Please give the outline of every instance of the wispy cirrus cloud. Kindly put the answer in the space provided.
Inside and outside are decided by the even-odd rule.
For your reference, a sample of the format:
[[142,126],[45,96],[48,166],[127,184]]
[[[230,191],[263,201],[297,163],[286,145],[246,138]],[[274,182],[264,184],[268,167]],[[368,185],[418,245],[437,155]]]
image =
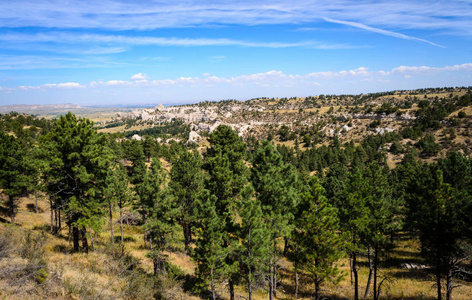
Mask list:
[[0,1],[0,27],[11,28],[28,26],[33,27],[60,28],[87,28],[121,30],[146,30],[160,28],[225,25],[297,24],[304,24],[318,22],[323,18],[363,24],[367,26],[389,31],[409,29],[440,30],[444,33],[464,35],[472,35],[472,25],[470,21],[472,10],[470,1],[458,0],[427,2],[420,0],[401,0],[393,2],[388,0],[361,0],[357,1],[335,0],[326,1],[306,0],[293,0],[289,1],[271,0],[252,1],[248,0],[216,1],[192,0],[184,2],[164,0],[157,2],[133,2],[121,0],[106,0],[97,2],[92,0],[72,1],[66,6],[61,0],[42,1],[26,0]]
[[16,55],[0,54],[0,70],[23,70],[46,69],[59,69],[70,68],[74,69],[97,68],[127,66],[132,65],[128,63],[112,61],[106,57],[85,56],[71,57],[66,57],[54,55],[50,56],[34,55]]
[[[287,42],[257,42],[224,38],[175,38],[148,36],[104,35],[106,34],[79,34],[68,32],[48,32],[50,33],[26,34],[16,33],[0,34],[0,40],[9,43],[21,42],[22,44],[39,43],[85,44],[87,45],[94,44],[100,45],[103,44],[143,46],[175,46],[179,47],[206,46],[236,46],[249,47],[272,48],[282,48],[303,47],[319,49],[347,49],[358,48],[358,46],[354,46],[347,44],[329,44],[317,41],[305,41],[289,43]],[[88,51],[92,53],[100,54],[105,53],[120,53],[126,48],[117,46],[113,47],[102,47],[98,46]]]

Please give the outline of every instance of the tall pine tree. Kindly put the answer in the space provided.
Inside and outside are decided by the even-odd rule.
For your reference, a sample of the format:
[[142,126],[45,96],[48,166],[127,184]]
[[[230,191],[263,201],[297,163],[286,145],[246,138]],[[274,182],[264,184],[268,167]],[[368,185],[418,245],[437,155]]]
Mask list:
[[281,155],[270,142],[263,140],[262,145],[255,154],[251,171],[251,181],[256,192],[256,198],[261,202],[263,215],[265,221],[270,232],[271,246],[271,254],[269,264],[270,269],[269,274],[269,292],[270,300],[274,298],[276,293],[277,277],[277,263],[281,255],[276,242],[281,238],[287,238],[292,229],[293,213],[299,200],[298,190],[298,177],[292,165],[285,165]]

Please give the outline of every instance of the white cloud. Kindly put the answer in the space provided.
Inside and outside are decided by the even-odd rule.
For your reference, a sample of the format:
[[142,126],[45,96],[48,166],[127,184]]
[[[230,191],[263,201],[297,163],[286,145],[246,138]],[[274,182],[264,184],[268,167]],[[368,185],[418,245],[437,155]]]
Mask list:
[[[86,87],[85,85],[82,85],[78,83],[72,82],[68,82],[64,83],[51,83],[35,86],[20,86],[15,89],[27,91],[30,90],[42,90],[61,89],[78,89],[78,88],[82,89]],[[9,88],[10,92],[16,88]]]
[[138,73],[131,76],[131,80],[138,81],[147,81],[148,77],[146,74],[140,73]]
[[466,63],[466,64],[440,67],[418,66],[400,66],[390,70],[371,71],[365,67],[361,67],[351,70],[316,72],[305,74],[287,74],[279,70],[273,70],[259,73],[242,75],[231,77],[220,77],[205,73],[200,77],[181,77],[173,79],[163,79],[149,80],[149,76],[142,73],[138,73],[131,76],[131,81],[124,80],[92,81],[87,85],[71,82],[52,84],[51,83],[35,86],[0,87],[0,92],[9,92],[16,91],[59,89],[83,89],[87,88],[94,89],[102,87],[125,88],[133,88],[138,87],[143,88],[170,87],[168,86],[185,87],[212,86],[217,85],[221,86],[232,85],[236,87],[248,87],[252,86],[267,87],[277,87],[316,86],[320,87],[337,82],[348,82],[352,83],[358,81],[370,82],[374,81],[383,83],[387,83],[396,77],[400,76],[405,79],[410,79],[414,77],[425,76],[449,72],[472,72],[472,63]]

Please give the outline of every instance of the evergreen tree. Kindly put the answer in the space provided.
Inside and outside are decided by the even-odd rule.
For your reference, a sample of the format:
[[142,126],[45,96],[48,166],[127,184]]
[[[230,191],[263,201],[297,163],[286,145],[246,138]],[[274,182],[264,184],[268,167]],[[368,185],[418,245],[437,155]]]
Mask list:
[[[389,169],[380,167],[377,163],[371,163],[364,171],[364,177],[367,182],[363,190],[365,193],[365,204],[368,211],[367,222],[363,239],[365,244],[368,248],[369,272],[369,276],[365,294],[365,298],[368,294],[372,275],[373,277],[373,294],[375,300],[380,298],[380,284],[377,284],[380,252],[391,248],[391,235],[400,229],[401,223],[399,219],[399,208],[401,204],[398,198],[392,198],[393,193],[392,186],[388,177]],[[371,248],[373,251],[373,259],[370,254]]]
[[246,145],[236,133],[229,126],[221,125],[211,133],[208,139],[210,143],[210,147],[206,150],[204,167],[208,173],[208,177],[205,183],[205,188],[209,191],[211,195],[216,197],[215,210],[224,225],[222,229],[223,233],[223,247],[227,255],[225,258],[225,273],[228,279],[231,300],[234,300],[234,284],[236,284],[239,278],[238,271],[239,258],[237,256],[237,250],[239,247],[239,242],[237,235],[239,225],[237,221],[237,204],[241,199],[241,191],[247,183],[247,176],[248,170],[243,160],[246,150]]
[[195,211],[196,219],[196,230],[198,230],[198,237],[195,244],[195,247],[192,252],[192,256],[196,264],[196,269],[195,273],[198,281],[194,288],[196,292],[200,293],[204,292],[210,283],[211,299],[217,300],[216,285],[219,279],[223,277],[227,272],[227,262],[226,258],[233,249],[231,249],[225,245],[226,234],[225,229],[226,229],[225,216],[218,214],[216,204],[218,200],[216,196],[211,194],[209,190],[204,189],[195,203],[196,207]]
[[281,155],[269,141],[263,140],[262,145],[256,153],[251,171],[251,181],[256,192],[256,198],[261,202],[263,215],[270,233],[271,245],[271,258],[269,264],[270,269],[269,276],[269,294],[271,300],[275,296],[277,279],[277,262],[280,256],[277,244],[277,239],[282,238],[287,238],[292,228],[293,213],[298,201],[298,178],[293,166],[284,164]]
[[153,194],[155,198],[153,207],[149,209],[149,215],[146,224],[144,224],[144,228],[147,233],[150,244],[151,251],[146,255],[151,258],[153,262],[154,275],[160,274],[165,268],[167,256],[164,251],[168,250],[169,242],[171,238],[172,230],[174,224],[172,220],[175,213],[172,209],[170,201],[171,198],[167,195],[167,189],[163,189],[160,191]]
[[364,246],[364,239],[369,217],[369,211],[367,207],[367,200],[366,198],[370,196],[371,188],[367,181],[363,178],[362,173],[358,168],[354,173],[351,173],[345,183],[344,195],[338,199],[334,203],[338,210],[341,230],[346,233],[347,241],[347,246],[346,246],[350,259],[351,277],[354,287],[354,299],[357,300],[359,295],[358,260],[359,253]]
[[86,233],[86,229],[91,227],[97,229],[100,225],[100,218],[102,214],[101,203],[103,196],[104,183],[110,163],[113,157],[111,150],[106,145],[106,136],[98,135],[90,120],[79,118],[72,114],[68,113],[55,122],[51,130],[42,141],[42,145],[50,156],[50,164],[46,173],[47,190],[50,196],[59,201],[67,213],[68,223],[72,228],[74,251],[79,251],[79,238],[82,237],[82,247],[84,251],[88,252],[88,245]]
[[20,146],[16,138],[0,131],[0,187],[7,196],[7,200],[6,202],[11,220],[11,224],[14,224],[16,212],[18,207],[19,197],[23,195],[26,191],[28,186],[28,178],[26,174],[26,165],[23,158],[24,152]]
[[322,299],[321,290],[322,284],[326,281],[330,281],[336,284],[341,280],[343,276],[335,263],[342,257],[342,249],[344,245],[343,241],[339,233],[339,221],[335,208],[329,204],[326,198],[323,194],[324,190],[315,178],[311,180],[309,191],[302,194],[301,199],[306,210],[302,213],[298,229],[295,233],[295,239],[300,252],[300,262],[304,270],[308,272],[313,280],[315,287],[314,299]]
[[169,188],[175,199],[173,205],[177,212],[177,221],[182,228],[183,229],[185,249],[189,250],[189,245],[192,241],[192,229],[194,221],[194,203],[198,195],[200,194],[203,187],[203,174],[201,169],[202,165],[202,160],[199,153],[195,151],[195,152],[185,151],[181,153],[180,157],[173,162],[170,177]]
[[123,244],[124,240],[123,233],[123,208],[127,206],[130,202],[132,198],[131,191],[129,184],[129,180],[123,165],[119,164],[113,168],[109,168],[106,180],[106,187],[104,195],[106,200],[107,209],[109,210],[109,219],[111,240],[112,244],[114,242],[113,219],[113,211],[116,205],[119,209],[119,214],[121,243]]
[[[164,172],[162,168],[161,163],[159,159],[153,158],[150,168],[145,174],[142,182],[135,185],[135,190],[139,200],[135,204],[135,209],[140,213],[144,223],[146,223],[148,220],[155,212],[163,195],[162,192],[164,188],[165,176]],[[144,234],[145,242],[147,237],[147,230]]]
[[442,281],[444,277],[446,282],[444,288],[447,300],[451,299],[454,286],[453,281],[453,274],[464,260],[468,260],[472,254],[472,242],[470,232],[470,218],[469,213],[472,207],[472,196],[465,191],[455,188],[454,185],[444,181],[444,171],[435,164],[422,166],[416,181],[411,183],[415,192],[414,197],[407,198],[410,218],[413,222],[411,226],[419,231],[421,246],[421,254],[433,267],[435,273],[438,299],[442,299]]
[[240,204],[239,214],[241,219],[241,226],[239,230],[239,236],[241,240],[241,268],[246,279],[248,294],[248,299],[252,300],[254,282],[259,278],[266,274],[268,270],[267,265],[270,254],[270,233],[263,221],[262,211],[260,201],[253,198],[253,194],[254,190],[251,186],[247,186],[243,191],[243,200]]

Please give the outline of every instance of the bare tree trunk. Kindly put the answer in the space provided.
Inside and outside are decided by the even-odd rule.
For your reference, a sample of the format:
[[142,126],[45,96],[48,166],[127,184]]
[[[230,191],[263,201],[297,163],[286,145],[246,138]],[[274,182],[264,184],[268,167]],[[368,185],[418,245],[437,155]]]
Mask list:
[[57,228],[59,235],[61,230],[62,229],[61,214],[61,208],[59,208],[58,211],[58,228]]
[[7,195],[8,199],[9,207],[11,220],[11,224],[14,224],[15,222],[15,202],[14,197],[8,196]]
[[274,275],[273,268],[273,256],[270,261],[269,272],[269,299],[272,300],[274,299],[274,289],[273,282],[274,284],[273,277],[273,273]]
[[49,197],[50,207],[50,226],[51,234],[55,233],[54,232],[54,211],[53,202],[51,198],[52,197]]
[[34,191],[35,203],[35,213],[38,214],[38,202],[37,191]]
[[86,229],[84,228],[81,229],[82,241],[82,247],[84,252],[87,253],[89,252],[89,248],[86,234]]
[[122,211],[122,207],[121,202],[119,207],[120,217],[120,228],[121,240],[121,244],[125,243],[124,242],[123,227],[123,220]]
[[349,258],[350,270],[350,281],[352,287],[354,283],[353,280],[353,261],[352,256],[351,254]]
[[373,285],[374,300],[378,300],[379,298],[379,294],[380,294],[378,290],[377,281],[378,260],[378,248],[379,247],[375,246],[374,251],[374,263],[373,261],[374,266],[373,270],[374,276],[373,274],[374,280]]
[[92,230],[89,226],[89,231],[91,239],[91,245],[93,251],[94,249],[94,238],[92,232]]
[[295,296],[294,294],[295,299],[298,299],[299,283],[298,265],[298,264],[299,263],[295,262],[295,266],[294,270],[295,276]]
[[357,263],[356,258],[357,260],[357,255],[354,251],[352,254],[352,269],[354,276],[354,300],[358,300],[359,296],[358,295],[358,278]]
[[251,275],[252,277],[252,272],[251,267],[249,267],[248,274],[248,299],[251,300],[252,300],[252,280]]
[[211,285],[212,299],[215,300],[216,300],[215,287],[214,278],[213,269],[211,269]]
[[453,282],[453,277],[452,270],[451,267],[448,271],[447,277],[446,280],[446,300],[452,300]]
[[232,278],[230,278],[228,284],[229,282],[229,284],[230,300],[234,300],[235,299],[234,288],[234,280],[233,282]]
[[113,226],[112,209],[111,201],[107,202],[109,203],[109,219],[110,227],[111,241],[112,245],[114,242],[114,237]]
[[185,250],[188,251],[190,243],[191,243],[192,239],[191,225],[187,222],[184,221],[182,225],[184,237],[184,242]]
[[440,263],[440,259],[439,248],[437,248],[436,267],[436,274],[437,292],[437,299],[440,300],[442,299],[441,286],[441,280]]
[[316,275],[314,283],[315,285],[315,295],[314,299],[318,300],[321,299],[320,290],[320,283]]
[[369,270],[369,274],[367,283],[364,295],[364,299],[366,299],[369,293],[369,291],[371,283],[372,276],[373,270],[373,264],[371,256],[371,249],[372,248],[368,247],[368,256]]
[[73,233],[73,244],[74,252],[79,252],[79,229],[78,229],[75,224],[72,229]]

